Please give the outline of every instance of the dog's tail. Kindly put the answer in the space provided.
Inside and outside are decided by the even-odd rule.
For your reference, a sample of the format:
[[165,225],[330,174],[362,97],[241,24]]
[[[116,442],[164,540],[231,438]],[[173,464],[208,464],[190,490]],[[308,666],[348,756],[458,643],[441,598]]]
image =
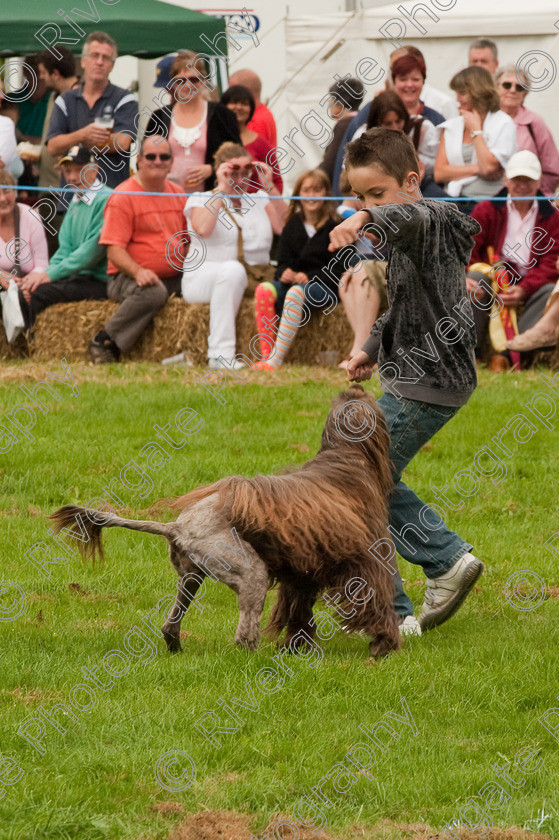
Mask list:
[[66,505],[49,516],[54,522],[54,529],[56,533],[62,532],[65,536],[76,542],[80,554],[85,558],[91,557],[94,561],[97,555],[103,560],[102,529],[106,527],[122,527],[164,536],[171,542],[175,535],[175,523],[162,523],[151,521],[125,519],[114,515],[97,512],[75,505]]

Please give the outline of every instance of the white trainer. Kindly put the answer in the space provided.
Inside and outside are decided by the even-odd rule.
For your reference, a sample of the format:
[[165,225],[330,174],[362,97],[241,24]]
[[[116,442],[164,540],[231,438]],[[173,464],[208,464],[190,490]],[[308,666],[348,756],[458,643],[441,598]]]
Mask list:
[[431,629],[441,624],[451,617],[460,607],[484,569],[483,563],[476,557],[468,552],[461,557],[449,571],[434,579],[427,579],[427,588],[423,605],[419,620],[422,631]]
[[412,635],[421,636],[422,634],[421,627],[415,615],[407,615],[403,620],[399,621],[400,634],[403,636],[414,636]]
[[208,358],[208,367],[212,369],[221,369],[223,368],[233,370],[239,370],[244,368],[245,364],[239,360],[234,359],[230,362],[221,358]]

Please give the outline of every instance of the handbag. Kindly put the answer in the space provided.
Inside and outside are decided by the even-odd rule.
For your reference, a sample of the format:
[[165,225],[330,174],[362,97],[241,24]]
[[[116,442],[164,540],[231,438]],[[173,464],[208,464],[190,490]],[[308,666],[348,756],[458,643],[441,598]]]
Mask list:
[[[469,270],[478,271],[486,275],[491,285],[495,298],[491,308],[489,326],[489,338],[493,352],[499,354],[507,351],[507,342],[519,334],[516,307],[512,306],[504,306],[502,302],[498,303],[499,293],[504,289],[509,288],[509,278],[505,266],[499,266],[500,260],[496,257],[492,246],[487,247],[489,263],[476,263],[470,266]],[[511,361],[515,369],[521,369],[521,357],[519,351],[509,350]]]
[[[25,328],[25,322],[21,308],[19,298],[19,288],[12,276],[9,282],[8,289],[0,291],[0,298],[2,306],[2,318],[8,342],[12,343]],[[15,250],[15,260],[12,272],[15,268],[15,276],[22,277],[23,273],[21,269],[20,258],[21,243],[19,234],[20,230],[20,211],[17,203],[14,208]]]
[[260,283],[272,281],[275,277],[275,267],[270,264],[262,264],[250,265],[245,261],[242,233],[242,229],[234,215],[229,208],[224,205],[225,212],[234,223],[237,228],[238,235],[237,248],[237,258],[246,270],[248,283],[244,293],[244,297],[253,298],[256,288]]

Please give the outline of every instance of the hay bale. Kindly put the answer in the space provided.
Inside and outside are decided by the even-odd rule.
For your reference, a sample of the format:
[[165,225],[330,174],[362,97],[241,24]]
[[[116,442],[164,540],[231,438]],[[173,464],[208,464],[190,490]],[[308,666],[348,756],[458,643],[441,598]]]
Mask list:
[[13,343],[8,343],[5,331],[0,320],[0,360],[12,360],[27,357],[29,354],[26,336],[21,333]]
[[[204,365],[207,360],[207,342],[209,330],[209,304],[188,304],[180,297],[172,296],[129,353],[124,355],[124,359],[160,362],[165,358],[184,352],[194,365]],[[66,358],[70,361],[87,358],[87,347],[91,339],[107,322],[119,305],[111,301],[83,301],[52,306],[39,315],[35,327],[31,355],[36,361]],[[314,314],[311,322],[299,330],[286,360],[296,364],[313,364],[322,350],[337,350],[341,358],[351,346],[352,332],[340,304],[331,314]],[[244,298],[237,317],[237,351],[252,359],[259,359],[259,346],[253,300]]]
[[77,302],[50,306],[38,316],[34,330],[34,338],[30,345],[30,355],[35,360],[49,360],[65,358],[71,361],[82,360],[87,357],[87,347],[92,338],[103,326],[119,305],[107,300],[96,301],[84,300]]

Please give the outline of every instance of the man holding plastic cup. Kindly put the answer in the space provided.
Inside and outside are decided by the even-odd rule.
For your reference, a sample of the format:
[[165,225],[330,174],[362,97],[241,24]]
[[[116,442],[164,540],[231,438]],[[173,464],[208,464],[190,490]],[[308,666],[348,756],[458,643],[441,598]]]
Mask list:
[[91,33],[85,41],[81,64],[83,75],[81,84],[77,87],[67,91],[56,100],[47,134],[47,149],[54,157],[64,155],[72,146],[81,145],[91,149],[99,166],[99,178],[112,189],[129,177],[129,150],[137,132],[136,128],[138,109],[135,95],[108,82],[117,56],[117,46],[113,39],[105,33],[98,31]]

